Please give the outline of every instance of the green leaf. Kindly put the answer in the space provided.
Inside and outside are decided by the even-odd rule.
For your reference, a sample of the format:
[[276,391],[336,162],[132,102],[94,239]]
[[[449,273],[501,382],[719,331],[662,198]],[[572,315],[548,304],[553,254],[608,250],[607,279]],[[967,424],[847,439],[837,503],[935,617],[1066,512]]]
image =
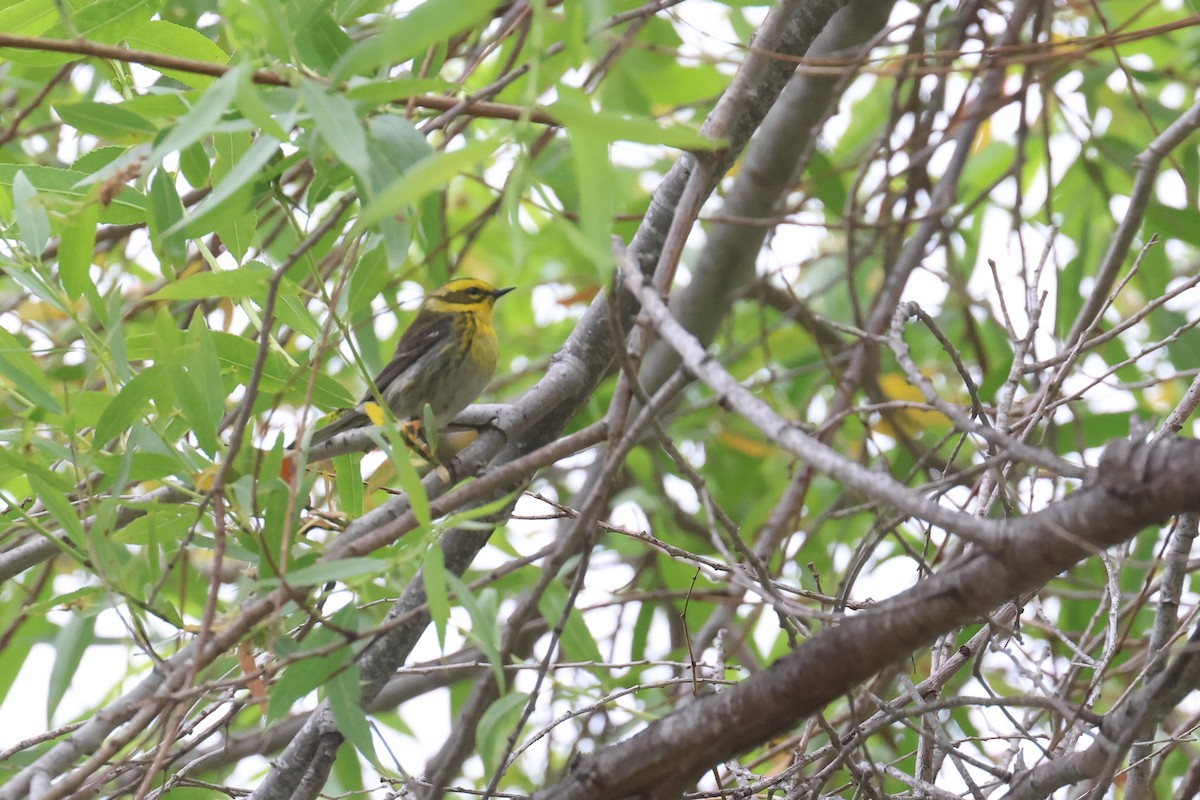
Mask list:
[[149,228],[152,245],[162,264],[165,275],[174,277],[186,263],[186,241],[181,234],[165,235],[164,231],[170,228],[183,218],[184,208],[176,188],[174,178],[164,169],[160,168],[156,171],[150,187],[150,209]]
[[[257,357],[257,343],[240,336],[214,331],[213,334],[219,355],[224,363],[234,366],[239,373],[239,379],[246,381]],[[302,388],[307,380],[303,369],[290,362],[278,351],[270,351],[263,366],[262,392],[274,392],[282,390],[285,385]],[[313,402],[324,408],[351,408],[358,400],[340,382],[323,373],[318,375],[314,388]]]
[[195,315],[188,331],[185,345],[175,356],[175,360],[164,364],[175,392],[178,406],[202,450],[214,458],[220,449],[217,426],[224,409],[224,391],[220,373],[220,364],[212,333],[206,329],[202,315]]
[[299,86],[299,91],[313,118],[317,131],[339,159],[360,176],[370,175],[370,162],[368,156],[366,134],[359,122],[353,104],[339,93],[330,93],[312,80],[303,80]]
[[[577,609],[572,608],[568,615],[560,642],[563,651],[570,661],[603,661],[600,650]],[[559,625],[568,597],[567,589],[556,583],[548,586],[538,603],[540,613],[552,628]]]
[[6,378],[17,395],[33,408],[43,408],[56,413],[61,413],[63,409],[60,403],[50,392],[50,386],[44,371],[36,364],[25,346],[6,330],[0,327],[0,377]]
[[332,463],[335,473],[340,510],[353,520],[363,514],[363,499],[364,489],[361,470],[361,459],[355,454],[343,454],[333,458]]
[[44,251],[49,239],[50,231],[49,219],[35,188],[23,171],[17,171],[13,179],[13,198],[17,224],[21,239],[30,254],[36,258]]
[[237,94],[235,100],[236,107],[243,116],[252,123],[261,131],[281,141],[286,141],[289,137],[287,132],[284,128],[275,118],[263,99],[264,89],[254,83],[250,74],[243,72],[237,86]]
[[333,68],[336,62],[353,44],[353,40],[337,23],[329,14],[323,11],[313,11],[298,28],[295,38],[295,44],[304,62],[313,67],[322,74],[328,74]]
[[580,194],[582,239],[577,245],[599,270],[606,270],[612,259],[611,243],[612,231],[612,219],[616,204],[615,189],[615,175],[608,153],[609,142],[591,129],[576,128],[569,132]]
[[187,300],[217,297],[243,298],[253,296],[265,296],[271,269],[265,265],[257,262],[250,262],[245,266],[228,271],[196,273],[166,286],[149,296],[148,300]]
[[386,441],[376,429],[371,429],[368,434],[385,453],[396,471],[397,479],[408,498],[411,509],[419,524],[424,527],[429,527],[432,522],[428,496],[419,475],[411,462],[408,448],[401,442],[395,433],[396,425],[390,422],[385,429],[388,434]]
[[[44,618],[44,611],[33,612],[32,607],[25,609],[26,618],[19,636],[12,637],[4,649],[0,649],[0,698],[6,698],[18,675],[22,673],[22,668],[26,661],[33,646],[49,640],[54,633],[54,627]],[[6,619],[15,620],[18,616],[16,603],[10,603],[7,608],[0,608],[0,612]]]
[[304,293],[297,284],[286,279],[282,281],[275,308],[275,312],[279,321],[297,331],[314,340],[320,339],[321,334],[321,327],[307,307],[304,297]]
[[159,307],[154,319],[153,338],[153,348],[152,353],[149,357],[160,363],[165,363],[173,360],[175,352],[183,347],[183,334],[167,307],[164,305]]
[[[84,184],[91,176],[87,173],[36,165],[0,164],[0,186],[7,186],[11,189],[17,171],[21,171],[41,195],[51,194],[67,198],[77,207],[89,199],[90,189]],[[139,192],[127,186],[101,211],[100,222],[116,224],[136,224],[146,221],[146,200]]]
[[391,277],[386,263],[383,259],[383,250],[377,247],[364,255],[353,268],[350,274],[346,305],[347,315],[352,319],[356,317],[360,311],[366,311],[381,293]]
[[68,31],[79,38],[109,43],[114,43],[136,28],[148,24],[152,15],[162,6],[163,0],[101,0],[81,7],[72,15],[73,31]]
[[[13,35],[30,36],[39,36],[53,27],[58,20],[58,13],[54,3],[49,0],[22,0],[0,10],[0,30]],[[0,54],[7,58],[11,50],[0,50]]]
[[72,163],[72,169],[78,172],[89,174],[98,172],[128,153],[128,148],[112,146],[98,147],[82,155]]
[[428,93],[444,93],[457,90],[458,86],[452,82],[438,77],[419,78],[407,76],[401,76],[357,83],[343,92],[349,100],[375,105],[396,102],[406,98]]
[[678,125],[665,125],[657,119],[646,117],[634,117],[592,107],[591,101],[581,91],[559,87],[559,100],[547,109],[561,122],[567,126],[569,132],[587,131],[590,135],[608,141],[627,141],[653,145],[661,145],[685,150],[704,151],[713,151],[728,145],[728,141],[708,138],[694,128]]
[[216,231],[225,247],[236,260],[241,264],[249,249],[254,245],[257,235],[258,214],[255,209],[249,209],[242,213],[233,215],[224,219],[219,223],[215,225]]
[[187,339],[188,369],[195,374],[213,417],[219,420],[224,412],[225,391],[221,373],[220,361],[212,335],[207,328],[202,315],[194,315],[188,330]]
[[189,184],[194,187],[206,186],[210,179],[211,163],[202,143],[196,142],[179,151],[180,165],[180,170]]
[[352,663],[348,667],[337,674],[326,684],[327,698],[338,729],[355,748],[374,765],[379,768],[370,730],[365,713],[359,703],[361,694],[359,674],[357,665]]
[[330,77],[331,83],[340,84],[352,74],[364,74],[374,71],[378,66],[400,64],[418,55],[431,45],[442,42],[459,32],[475,26],[491,18],[497,4],[492,0],[427,0],[400,18],[389,22],[369,37],[351,47],[334,67]]
[[224,210],[223,205],[226,200],[251,181],[258,178],[262,169],[278,151],[279,141],[269,136],[263,135],[258,138],[208,196],[184,219],[177,222],[165,231],[166,236],[182,229],[187,231],[190,238],[204,233],[204,223],[217,213]]
[[410,121],[396,114],[382,114],[371,118],[368,124],[371,142],[370,150],[372,175],[376,182],[370,184],[373,190],[381,189],[392,182],[406,169],[434,153],[426,137],[417,130]]
[[364,776],[365,766],[356,754],[355,748],[347,743],[337,749],[331,777],[346,795],[363,796],[369,794]]
[[154,394],[155,386],[168,378],[162,365],[157,364],[148,367],[123,386],[115,398],[105,409],[96,425],[94,436],[94,440],[98,446],[103,446],[121,433],[129,429],[135,420],[145,413]]
[[496,618],[485,613],[483,607],[464,582],[448,570],[444,572],[445,581],[453,591],[457,599],[467,611],[472,623],[470,638],[475,641],[488,659],[498,686],[505,687],[504,671],[500,658],[500,644],[498,624]]
[[[344,581],[348,579],[377,574],[385,567],[380,561],[369,558],[348,558],[334,561],[318,563],[286,572],[286,580],[289,585],[296,587],[319,585],[331,581]],[[267,589],[280,585],[278,579],[267,579],[259,582],[260,587]]]
[[[271,688],[267,717],[271,720],[277,720],[289,711],[296,701],[330,681],[332,675],[353,658],[349,646],[343,646],[323,655],[300,658],[286,668],[282,676]],[[322,648],[339,639],[340,635],[324,627],[318,627],[305,642],[306,647],[314,649]],[[281,656],[298,657],[293,640],[282,637],[276,640],[276,651]],[[335,615],[334,621],[339,623],[340,615]]]
[[652,622],[655,614],[655,606],[650,603],[642,603],[640,607],[633,628],[630,649],[630,658],[635,661],[647,659],[646,647]]
[[100,207],[98,202],[86,202],[72,214],[64,216],[59,223],[59,247],[58,251],[59,277],[65,291],[70,299],[76,299],[93,286],[90,274],[95,243],[96,228],[100,217]]
[[77,512],[68,499],[72,489],[60,476],[38,465],[26,461],[25,466],[30,484],[39,500],[44,504],[50,515],[66,534],[79,546],[83,545],[85,532]]
[[[215,231],[228,251],[240,263],[246,252],[255,240],[257,224],[257,211],[253,204],[255,187],[248,182],[243,185],[232,187],[218,207],[212,206],[211,228]],[[224,185],[252,146],[253,140],[248,132],[214,133],[213,144],[217,154],[212,170],[212,179],[219,188]],[[204,231],[193,230],[193,235],[198,235]]]
[[506,749],[508,741],[520,719],[529,700],[527,695],[516,693],[510,693],[500,697],[490,705],[480,718],[478,725],[476,738],[480,756],[484,763],[485,774],[492,774],[504,766],[499,762]]
[[229,107],[237,93],[237,87],[243,71],[249,68],[243,64],[237,66],[208,87],[193,106],[170,128],[146,159],[146,164],[155,165],[168,153],[181,150],[209,135],[216,124]]
[[368,227],[388,216],[403,213],[409,205],[419,200],[427,194],[439,189],[460,173],[483,162],[495,151],[495,144],[484,141],[470,143],[461,150],[432,154],[407,169],[374,199],[369,202],[360,214],[357,223],[359,229]]
[[70,104],[56,104],[53,108],[62,121],[83,133],[87,133],[119,144],[126,145],[148,141],[157,133],[157,129],[151,122],[119,105],[90,102],[79,102]]
[[[151,20],[140,25],[126,36],[126,42],[132,48],[146,51],[173,55],[197,61],[224,65],[230,58],[219,46],[196,29],[161,20]],[[210,76],[190,72],[150,67],[186,85],[201,89],[208,87],[215,79]]]
[[450,607],[446,579],[446,572],[443,554],[440,543],[435,541],[425,551],[421,572],[423,578],[427,604],[430,611],[431,620],[435,624],[439,645],[444,651],[447,625],[450,615]]
[[84,653],[95,641],[94,628],[96,617],[75,612],[71,614],[66,623],[60,629],[53,644],[55,656],[49,679],[47,703],[47,725],[54,725],[54,715],[61,700],[74,681]]

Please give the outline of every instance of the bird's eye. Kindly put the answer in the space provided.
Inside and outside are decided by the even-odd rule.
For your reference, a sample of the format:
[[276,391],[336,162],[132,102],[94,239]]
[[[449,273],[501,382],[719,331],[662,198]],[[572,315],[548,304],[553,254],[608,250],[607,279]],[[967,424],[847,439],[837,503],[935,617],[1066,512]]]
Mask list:
[[477,287],[473,287],[468,290],[468,294],[472,297],[479,297],[483,294],[482,290]]

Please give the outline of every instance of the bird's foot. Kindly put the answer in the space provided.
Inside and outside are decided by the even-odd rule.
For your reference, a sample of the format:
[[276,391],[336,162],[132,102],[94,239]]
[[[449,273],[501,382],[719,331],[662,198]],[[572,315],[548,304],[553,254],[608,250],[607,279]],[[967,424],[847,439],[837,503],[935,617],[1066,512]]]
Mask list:
[[351,520],[345,513],[332,511],[310,510],[302,520],[299,531],[300,535],[305,536],[315,530],[322,530],[339,532],[345,529]]

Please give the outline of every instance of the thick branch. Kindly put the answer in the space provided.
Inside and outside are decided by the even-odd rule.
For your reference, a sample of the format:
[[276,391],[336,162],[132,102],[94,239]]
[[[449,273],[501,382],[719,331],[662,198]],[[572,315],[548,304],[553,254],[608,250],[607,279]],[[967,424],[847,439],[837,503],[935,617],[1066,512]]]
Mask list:
[[[552,361],[545,377],[503,415],[493,430],[485,431],[460,457],[459,474],[477,474],[510,439],[497,461],[500,465],[512,461],[552,440],[586,401],[611,364],[616,345],[610,334],[608,296],[599,295]],[[712,178],[703,195],[709,194],[719,179],[730,168],[779,95],[796,68],[793,60],[776,58],[774,54],[801,56],[845,0],[821,0],[817,2],[788,1],[774,8],[760,30],[749,55],[701,129],[707,136],[726,139],[730,146],[720,153],[708,155]],[[694,156],[686,155],[678,161],[654,193],[650,207],[629,249],[643,269],[652,269],[659,258],[679,200],[695,166]],[[447,570],[461,573],[487,541],[487,534],[465,529],[442,537]],[[291,756],[311,749],[310,739],[327,734],[332,715],[316,713],[277,763],[284,765],[306,765],[305,760]],[[389,637],[388,658],[380,660],[398,666],[429,623],[427,616],[419,616]],[[254,793],[254,798],[290,798],[301,777],[285,768],[275,768]],[[407,502],[402,497],[371,512],[387,522],[365,523],[362,531],[388,527]],[[395,610],[411,608],[425,603],[421,579],[412,581],[397,602]],[[626,322],[635,305],[631,294],[620,294],[620,315]],[[381,675],[390,668],[385,662],[376,666]]]
[[936,576],[866,612],[847,619],[807,640],[793,653],[737,687],[701,699],[634,736],[578,763],[566,780],[535,795],[538,800],[596,800],[627,797],[674,798],[711,766],[768,740],[844,694],[855,685],[941,635],[984,615],[1017,595],[1040,586],[1065,569],[1099,551],[1129,539],[1145,526],[1161,522],[1172,514],[1200,508],[1200,442],[1172,440],[1143,445],[1122,440],[1108,445],[1095,478],[1083,489],[1029,517],[995,523],[999,547],[991,554],[978,549]]

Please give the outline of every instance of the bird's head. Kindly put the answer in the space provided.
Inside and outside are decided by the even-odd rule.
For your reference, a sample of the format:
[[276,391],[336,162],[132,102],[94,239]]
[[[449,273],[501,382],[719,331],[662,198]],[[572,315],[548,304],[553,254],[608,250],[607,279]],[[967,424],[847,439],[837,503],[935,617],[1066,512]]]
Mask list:
[[509,287],[498,289],[486,282],[475,278],[463,278],[453,280],[427,295],[422,304],[422,309],[437,313],[467,313],[478,314],[490,319],[492,307],[498,298],[510,292],[515,287]]

